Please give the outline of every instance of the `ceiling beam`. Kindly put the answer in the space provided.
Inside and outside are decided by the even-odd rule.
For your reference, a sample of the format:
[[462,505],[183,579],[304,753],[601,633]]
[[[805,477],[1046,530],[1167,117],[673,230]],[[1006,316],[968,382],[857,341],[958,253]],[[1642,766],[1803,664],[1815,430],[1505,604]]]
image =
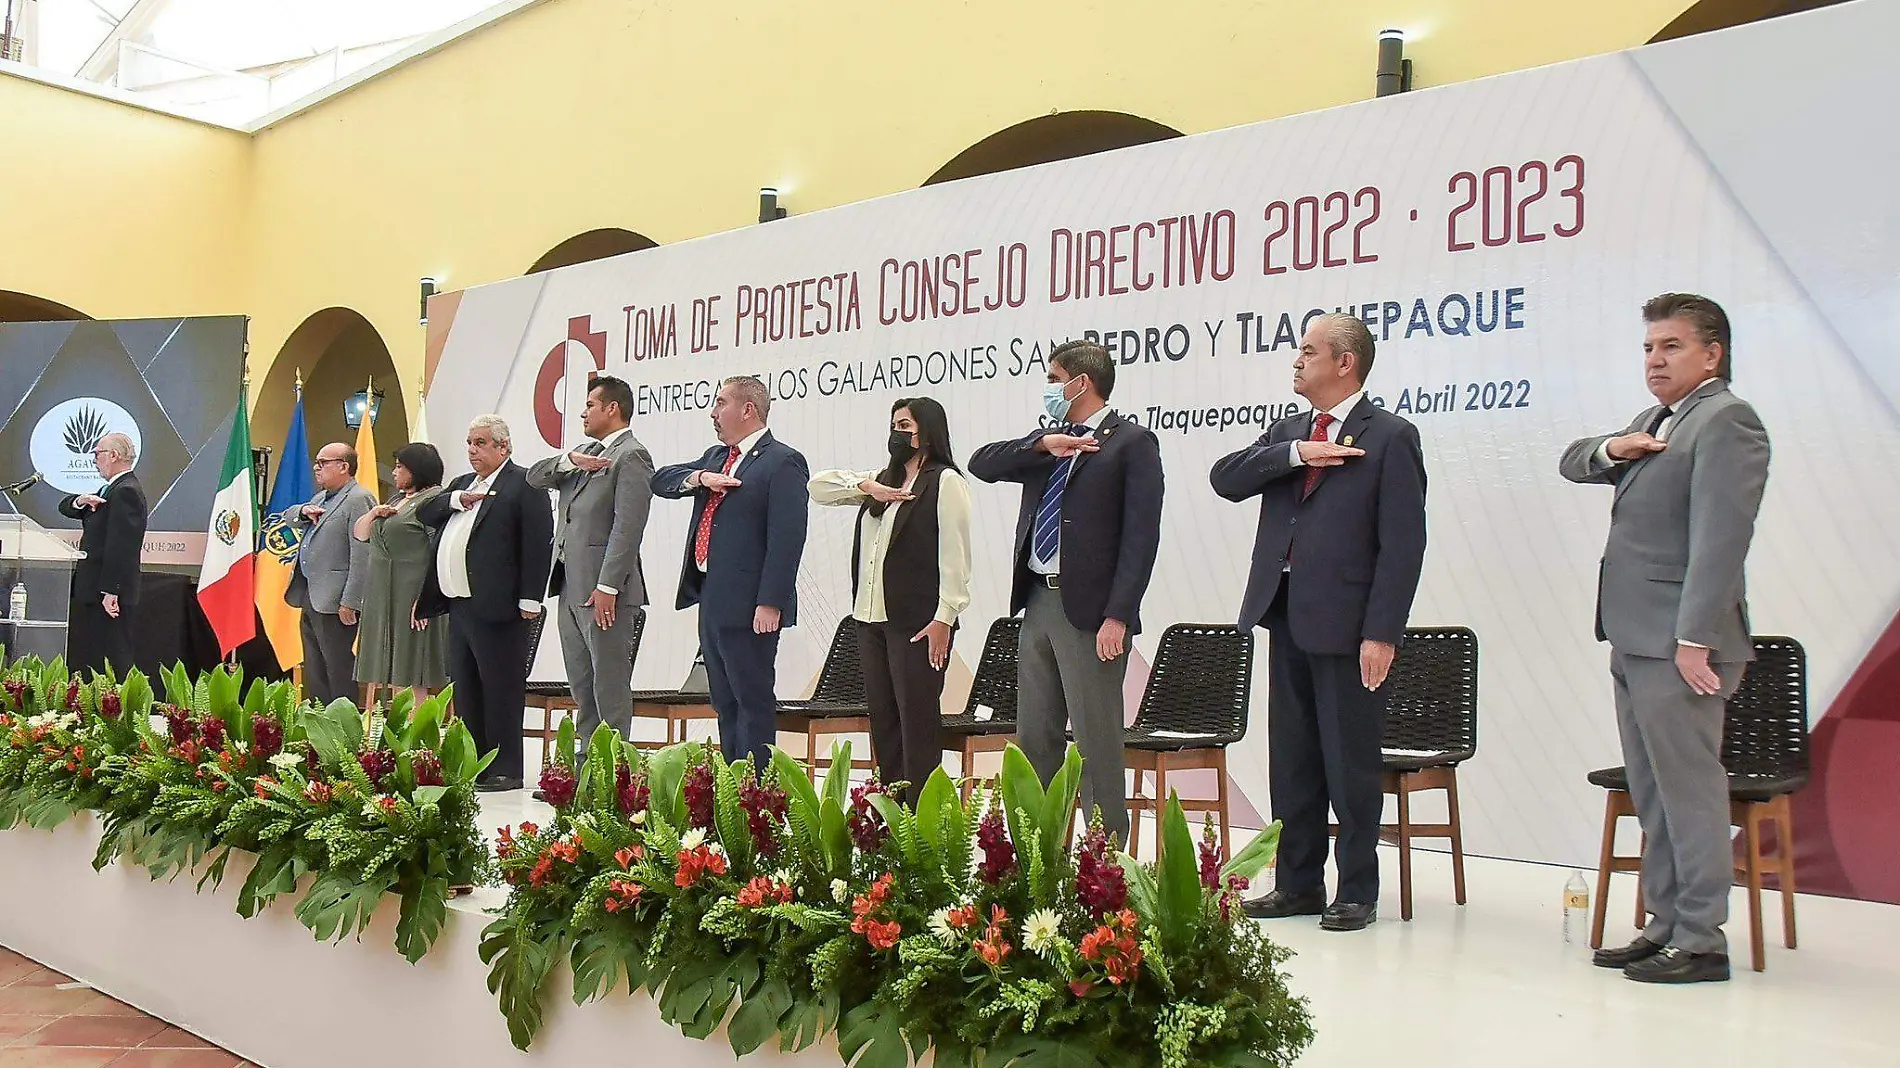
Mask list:
[[104,37],[77,72],[80,79],[109,85],[117,73],[121,42],[137,40],[170,5],[171,0],[135,0],[132,6]]

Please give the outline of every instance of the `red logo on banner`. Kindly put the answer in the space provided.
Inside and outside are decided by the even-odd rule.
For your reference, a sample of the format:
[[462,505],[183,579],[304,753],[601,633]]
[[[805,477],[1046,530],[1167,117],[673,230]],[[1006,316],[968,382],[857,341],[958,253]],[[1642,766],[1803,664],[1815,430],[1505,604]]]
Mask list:
[[596,371],[604,371],[606,363],[606,333],[591,331],[591,317],[584,315],[568,319],[568,337],[550,349],[544,358],[537,377],[534,398],[535,421],[539,432],[545,443],[558,448],[562,440],[562,414],[557,405],[555,392],[566,373],[568,345],[579,344],[590,354]]

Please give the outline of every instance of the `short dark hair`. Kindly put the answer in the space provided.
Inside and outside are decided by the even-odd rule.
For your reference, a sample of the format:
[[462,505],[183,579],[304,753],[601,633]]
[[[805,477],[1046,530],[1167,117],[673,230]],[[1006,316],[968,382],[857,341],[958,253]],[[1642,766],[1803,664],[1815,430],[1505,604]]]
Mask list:
[[1065,343],[1052,350],[1049,357],[1050,363],[1059,366],[1072,377],[1087,376],[1104,402],[1111,396],[1115,382],[1115,363],[1101,344],[1086,340],[1077,340]]
[[627,382],[617,377],[605,375],[597,375],[589,382],[589,392],[599,391],[601,403],[612,403],[618,406],[620,416],[623,420],[630,421],[632,417],[634,400],[632,390]]
[[394,462],[406,468],[411,474],[415,490],[437,487],[443,482],[444,464],[437,449],[431,444],[424,442],[410,442],[394,452]]
[[1731,326],[1724,309],[1714,301],[1701,295],[1688,293],[1665,293],[1653,297],[1644,304],[1642,311],[1645,323],[1654,323],[1673,318],[1682,318],[1690,324],[1704,345],[1719,345],[1721,354],[1715,374],[1726,381],[1731,375]]
[[1359,316],[1338,312],[1325,314],[1316,320],[1333,351],[1334,358],[1345,352],[1352,352],[1357,358],[1358,383],[1363,386],[1369,377],[1375,360],[1375,340],[1367,324]]

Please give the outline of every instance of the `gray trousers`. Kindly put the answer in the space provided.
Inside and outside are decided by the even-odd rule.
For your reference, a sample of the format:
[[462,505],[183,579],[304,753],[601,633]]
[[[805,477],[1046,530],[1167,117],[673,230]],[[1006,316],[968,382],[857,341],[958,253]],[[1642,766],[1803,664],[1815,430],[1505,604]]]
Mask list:
[[1733,875],[1727,776],[1720,759],[1725,700],[1739,686],[1746,664],[1712,664],[1723,685],[1720,695],[1698,696],[1681,677],[1673,660],[1634,656],[1612,650],[1612,670],[1619,731],[1632,796],[1646,840],[1642,858],[1643,895],[1651,920],[1642,934],[1648,941],[1694,953],[1727,952],[1722,926],[1726,922]]
[[1123,747],[1124,706],[1123,687],[1129,656],[1127,652],[1112,662],[1103,663],[1095,654],[1095,632],[1079,630],[1064,615],[1059,591],[1036,585],[1029,594],[1019,645],[1018,741],[1045,784],[1059,771],[1066,753],[1065,727],[1072,727],[1083,762],[1081,804],[1085,815],[1099,805],[1105,830],[1127,843],[1129,825],[1125,787]]
[[302,669],[305,690],[308,696],[326,705],[339,698],[360,699],[359,687],[354,677],[356,626],[342,624],[339,614],[318,612],[306,607],[301,613],[300,629],[304,654]]
[[626,737],[631,730],[631,660],[633,653],[633,625],[642,609],[624,592],[618,597],[613,625],[604,631],[595,625],[592,609],[584,604],[575,604],[565,595],[559,598],[556,616],[568,681],[577,706],[575,725],[578,747],[583,751],[596,728],[604,721]]

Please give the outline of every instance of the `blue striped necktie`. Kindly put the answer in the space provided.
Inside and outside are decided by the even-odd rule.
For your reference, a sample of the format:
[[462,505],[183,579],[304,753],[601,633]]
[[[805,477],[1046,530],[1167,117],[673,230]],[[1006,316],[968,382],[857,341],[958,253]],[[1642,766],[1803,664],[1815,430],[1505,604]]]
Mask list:
[[[1064,493],[1076,459],[1072,456],[1060,462],[1051,474],[1037,513],[1032,544],[1035,559],[1045,563],[1054,559],[1060,545],[1060,526]],[[1060,432],[1079,437],[1088,433],[1088,427],[1068,426]]]

